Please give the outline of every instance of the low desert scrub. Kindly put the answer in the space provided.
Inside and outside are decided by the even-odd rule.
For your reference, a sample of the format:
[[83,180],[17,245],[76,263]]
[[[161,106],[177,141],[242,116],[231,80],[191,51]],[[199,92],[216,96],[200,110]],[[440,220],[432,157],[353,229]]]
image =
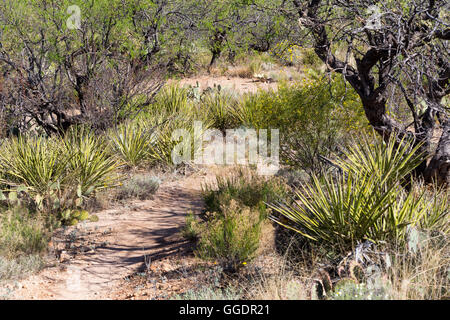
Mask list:
[[199,226],[199,230],[200,238],[195,251],[196,255],[205,260],[209,260],[219,263],[227,271],[235,271],[252,260],[255,256],[259,245],[261,234],[261,227],[264,220],[262,216],[257,212],[247,207],[241,207],[236,201],[231,200],[230,204],[222,206],[220,212],[206,213],[206,221]]
[[236,289],[231,287],[228,287],[224,289],[216,288],[212,286],[205,287],[196,289],[192,289],[180,295],[173,297],[172,300],[240,300],[242,293]]
[[25,255],[27,256],[22,256],[12,259],[7,259],[1,256],[0,257],[0,286],[2,281],[22,279],[28,275],[35,273],[42,269],[45,265],[44,259],[39,255]]
[[288,267],[289,264],[287,256],[280,256],[281,263],[276,266],[275,271],[270,273],[264,272],[264,267],[261,271],[254,272],[245,280],[241,282],[244,291],[247,298],[251,300],[310,300],[311,275],[306,274],[300,274],[296,268]]
[[[391,293],[392,299],[399,300],[432,300],[449,299],[450,291],[450,248],[447,236],[435,232],[427,233],[422,232],[412,236],[409,240],[409,246],[407,250],[399,247],[391,250],[391,256],[392,264],[387,273],[387,277],[391,284]],[[415,239],[412,237],[418,237],[419,239]]]
[[13,207],[9,209],[3,209],[0,213],[0,282],[6,280],[22,278],[41,269],[44,265],[43,254],[47,247],[48,237],[48,233],[44,219],[36,216],[30,215],[27,209],[22,207]]

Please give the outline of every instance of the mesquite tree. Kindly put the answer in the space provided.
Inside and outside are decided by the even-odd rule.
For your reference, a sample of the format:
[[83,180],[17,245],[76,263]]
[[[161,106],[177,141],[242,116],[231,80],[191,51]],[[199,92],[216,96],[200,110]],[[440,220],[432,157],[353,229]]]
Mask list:
[[[297,13],[299,26],[311,33],[314,50],[330,71],[340,73],[359,95],[367,118],[375,130],[386,139],[392,134],[405,135],[422,145],[422,150],[427,156],[416,172],[428,181],[435,180],[441,184],[450,182],[450,121],[449,117],[450,69],[448,41],[450,37],[448,1],[442,0],[410,0],[406,1],[388,0],[383,1],[361,0],[293,0],[292,4]],[[410,117],[404,117],[406,110]]]
[[88,1],[4,0],[0,4],[0,114],[9,125],[19,131],[25,131],[31,128],[43,129],[48,135],[63,132],[73,124],[87,124],[100,129],[104,129],[151,102],[152,97],[163,84],[162,72],[154,58],[159,49],[157,34],[153,27],[161,13],[158,6],[144,1],[134,0],[106,0]]

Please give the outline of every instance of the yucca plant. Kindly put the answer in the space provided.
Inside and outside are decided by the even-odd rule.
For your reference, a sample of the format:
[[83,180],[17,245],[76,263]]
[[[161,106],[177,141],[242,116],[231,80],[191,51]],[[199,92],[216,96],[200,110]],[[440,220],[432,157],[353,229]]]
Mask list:
[[[185,143],[190,144],[191,155],[195,153],[195,149],[199,144],[194,143],[195,140],[200,138],[204,131],[209,128],[209,124],[204,122],[202,124],[202,130],[194,130],[195,111],[189,112],[185,110],[186,112],[179,113],[175,112],[172,113],[168,112],[157,113],[155,112],[144,114],[141,118],[143,125],[154,130],[152,140],[148,147],[149,149],[149,158],[154,163],[166,165],[173,165],[172,153],[176,145],[180,143]],[[173,133],[180,129],[188,130],[187,131],[190,135],[189,139],[177,141],[176,139],[173,139]]]
[[73,174],[73,178],[77,189],[77,195],[80,197],[89,196],[94,192],[105,188],[115,186],[118,176],[114,174],[115,170],[120,166],[120,162],[113,158],[111,155],[104,137],[95,135],[90,129],[83,127],[72,127],[66,135],[63,141],[66,152],[72,152],[69,162],[69,167]]
[[351,144],[344,152],[344,156],[335,160],[336,165],[345,171],[360,175],[376,175],[379,185],[390,185],[409,176],[412,172],[423,160],[423,154],[419,153],[420,144],[414,145],[408,141],[406,136],[401,138],[392,134],[387,142],[382,141],[376,142],[375,132],[373,135],[362,135]]
[[214,128],[224,131],[227,129],[232,129],[236,127],[241,123],[235,115],[234,111],[238,103],[237,98],[230,93],[223,90],[220,91],[207,93],[202,98],[201,108],[207,113],[207,117],[211,121]]
[[111,131],[110,134],[113,152],[129,167],[134,168],[143,164],[149,160],[149,148],[154,139],[152,130],[143,125],[139,122],[135,121],[136,122],[128,122],[119,126],[118,128]]
[[369,143],[367,139],[360,143],[356,143],[347,153],[347,157],[336,161],[343,170],[343,174],[336,177],[329,174],[321,178],[314,175],[311,183],[303,184],[295,193],[296,204],[277,203],[270,205],[280,216],[271,216],[272,220],[303,235],[312,240],[326,242],[331,245],[354,246],[357,242],[369,239],[375,242],[392,239],[402,241],[404,238],[406,226],[416,224],[423,219],[430,207],[429,203],[425,199],[423,192],[414,192],[408,191],[401,186],[400,182],[408,176],[420,162],[422,155],[417,152],[419,146],[414,147],[404,139],[397,139],[393,137],[387,142]]
[[188,90],[177,85],[167,85],[157,94],[155,103],[152,106],[152,108],[158,110],[160,113],[165,111],[170,113],[183,111],[189,108]]

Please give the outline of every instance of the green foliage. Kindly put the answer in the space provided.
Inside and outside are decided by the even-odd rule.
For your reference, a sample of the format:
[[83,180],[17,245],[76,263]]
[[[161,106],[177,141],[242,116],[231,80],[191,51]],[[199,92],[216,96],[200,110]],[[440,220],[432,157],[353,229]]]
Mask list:
[[216,184],[206,185],[203,188],[203,193],[206,205],[206,210],[212,212],[221,212],[221,205],[228,205],[233,199],[243,206],[258,210],[264,218],[268,216],[266,204],[281,199],[286,198],[289,192],[288,188],[280,178],[275,178],[267,179],[258,175],[252,171],[248,171],[243,169],[240,169],[230,175],[224,176],[216,176]]
[[189,91],[185,88],[182,88],[177,85],[166,85],[160,91],[155,98],[155,102],[151,106],[153,110],[170,113],[184,112],[190,108],[189,104],[190,102],[188,98]]
[[431,206],[425,200],[423,193],[407,192],[400,184],[414,169],[420,163],[421,155],[417,153],[419,146],[413,147],[405,140],[397,141],[393,136],[385,147],[380,147],[381,142],[371,144],[365,140],[354,145],[347,154],[349,158],[337,160],[344,170],[344,174],[334,178],[330,173],[321,178],[314,176],[311,183],[303,184],[296,192],[296,204],[278,204],[270,206],[279,214],[289,220],[286,224],[276,217],[272,217],[274,221],[296,231],[310,239],[327,243],[334,246],[340,245],[344,248],[352,247],[358,242],[368,239],[376,242],[383,240],[396,240],[400,242],[405,239],[406,226],[419,224]]
[[365,128],[366,120],[360,103],[356,93],[352,89],[347,88],[342,78],[337,76],[332,77],[331,81],[310,71],[304,80],[293,85],[280,84],[278,91],[260,91],[256,94],[247,95],[243,100],[240,107],[236,109],[235,116],[245,125],[259,129],[267,129],[271,128],[280,130],[280,136],[281,160],[286,164],[296,168],[301,168],[310,173],[319,173],[323,167],[318,156],[328,156],[337,149],[337,145],[344,144],[353,133]]
[[0,169],[2,172],[2,183],[12,188],[23,186],[37,194],[48,194],[53,187],[58,183],[63,183],[67,181],[67,165],[72,153],[66,153],[59,143],[57,138],[53,139],[49,139],[42,137],[21,137],[5,140],[2,146],[2,151],[0,155]]
[[0,213],[0,256],[10,259],[14,259],[19,257],[24,254],[28,255],[39,254],[45,250],[47,246],[48,236],[45,226],[42,219],[31,216],[26,208],[17,206]]
[[234,115],[233,111],[236,107],[239,101],[237,97],[232,93],[228,91],[221,89],[219,85],[218,90],[212,90],[203,95],[201,102],[201,109],[207,111],[207,117],[210,121],[213,128],[218,129],[225,132],[225,130],[234,128],[238,126],[239,121]]
[[186,216],[186,220],[185,225],[182,230],[182,233],[183,237],[190,241],[194,241],[198,239],[199,236],[198,223],[194,214],[191,210]]
[[88,220],[93,221],[91,216],[90,216],[88,211],[84,210],[76,210],[66,209],[60,213],[60,219],[65,225],[74,226],[78,224],[80,222]]
[[234,271],[253,258],[259,246],[262,225],[269,214],[266,203],[285,197],[288,193],[288,189],[281,179],[275,178],[267,179],[257,175],[252,171],[240,169],[226,177],[217,176],[215,184],[205,185],[203,191],[206,207],[206,211],[203,222],[197,222],[188,216],[186,232],[199,238],[196,252],[201,258],[218,262],[227,269]]
[[195,252],[202,259],[215,261],[224,267],[227,271],[235,271],[254,258],[257,248],[258,250],[262,224],[263,220],[259,214],[252,211],[250,208],[242,207],[233,201],[227,206],[222,206],[220,214],[212,213],[206,222],[201,226],[201,234],[199,242]]
[[119,167],[119,163],[111,156],[106,142],[103,136],[99,137],[90,130],[82,127],[72,127],[66,135],[63,142],[65,147],[65,153],[70,154],[69,163],[69,171],[74,178],[74,185],[76,184],[79,189],[78,191],[82,197],[87,197],[98,191],[109,187],[113,187],[117,182],[117,177],[114,176],[115,170]]
[[85,198],[93,196],[98,191],[114,185],[118,179],[114,174],[119,164],[111,157],[104,139],[96,136],[88,130],[73,127],[64,138],[56,137],[49,138],[43,137],[22,136],[6,140],[2,146],[2,152],[0,156],[0,162],[1,182],[9,191],[8,197],[11,202],[19,202],[23,200],[33,203],[37,210],[49,213],[57,211],[63,208],[71,208],[81,206]]

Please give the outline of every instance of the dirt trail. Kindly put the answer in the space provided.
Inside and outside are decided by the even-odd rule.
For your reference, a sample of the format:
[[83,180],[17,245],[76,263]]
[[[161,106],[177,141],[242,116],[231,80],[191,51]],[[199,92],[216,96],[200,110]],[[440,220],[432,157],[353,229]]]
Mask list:
[[120,280],[145,266],[144,257],[153,261],[163,258],[181,249],[186,243],[179,235],[179,229],[185,222],[185,215],[190,210],[199,212],[203,205],[200,193],[202,183],[212,177],[196,173],[191,176],[162,184],[153,200],[137,201],[133,212],[126,209],[112,209],[97,213],[100,218],[99,222],[87,224],[90,236],[109,233],[102,241],[107,244],[90,251],[77,255],[69,261],[58,266],[45,269],[40,273],[21,282],[12,299],[108,299],[108,293],[117,285]]

